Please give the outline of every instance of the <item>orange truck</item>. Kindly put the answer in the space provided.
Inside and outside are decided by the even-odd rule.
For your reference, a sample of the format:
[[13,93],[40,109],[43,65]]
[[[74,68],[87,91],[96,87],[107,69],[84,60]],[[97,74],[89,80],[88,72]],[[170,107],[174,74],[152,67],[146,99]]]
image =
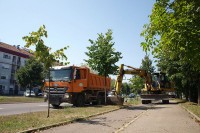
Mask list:
[[50,73],[45,80],[44,87],[44,92],[45,92],[44,96],[46,100],[49,99],[49,103],[54,107],[59,107],[60,103],[67,102],[72,104],[75,106],[83,106],[86,104],[91,104],[89,103],[96,104],[103,104],[105,101],[105,93],[109,92],[111,88],[111,80],[112,79],[101,76],[91,73],[89,68],[85,67],[69,66],[56,66],[49,69]]

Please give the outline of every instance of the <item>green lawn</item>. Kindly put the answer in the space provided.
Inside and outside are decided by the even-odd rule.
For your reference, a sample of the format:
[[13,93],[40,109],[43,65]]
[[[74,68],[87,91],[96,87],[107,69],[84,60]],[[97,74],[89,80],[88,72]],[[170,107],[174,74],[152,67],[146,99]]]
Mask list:
[[[96,106],[76,107],[67,107],[63,109],[54,110],[50,110],[50,116],[51,117],[47,118],[47,111],[20,114],[7,116],[0,116],[0,132],[10,133],[19,132],[30,129],[43,127],[55,124],[57,123],[70,122],[70,121],[85,118],[94,115],[96,115],[100,113],[107,112],[118,109],[122,106],[118,106],[108,105],[106,106]],[[43,101],[43,98],[25,97],[18,97],[0,96],[0,103],[27,102],[39,102]],[[140,99],[134,100],[136,99],[131,99],[124,103],[124,105],[135,105],[141,103]]]
[[175,99],[176,102],[179,103],[184,107],[193,113],[200,118],[200,106],[197,105],[197,103],[188,102],[185,100],[179,99]]
[[187,102],[180,104],[190,111],[196,115],[200,118],[200,105],[199,107],[196,103]]
[[118,109],[121,107],[119,106],[115,106],[107,105],[109,106],[105,106],[81,107],[69,107],[62,109],[52,111],[51,109],[50,113],[50,117],[48,119],[47,116],[47,111],[30,113],[23,114],[17,115],[4,116],[0,116],[0,132],[7,133],[11,133],[23,131],[29,129],[38,128],[54,124],[63,122],[67,122],[78,119],[84,119],[84,118],[89,116],[98,114],[103,112],[107,112],[113,110]]
[[0,104],[3,103],[21,103],[36,102],[43,102],[44,100],[44,98],[42,97],[31,97],[17,96],[0,96]]

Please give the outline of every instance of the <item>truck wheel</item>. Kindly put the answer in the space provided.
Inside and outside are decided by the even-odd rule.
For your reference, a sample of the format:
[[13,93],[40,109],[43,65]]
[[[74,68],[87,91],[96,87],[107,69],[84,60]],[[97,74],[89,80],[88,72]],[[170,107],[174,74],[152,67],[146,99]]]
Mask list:
[[165,104],[169,104],[169,100],[162,100],[162,103]]
[[97,104],[100,105],[105,104],[105,100],[103,96],[99,95],[97,98]]
[[147,101],[146,100],[142,100],[142,104],[147,104]]
[[83,95],[81,94],[80,93],[77,97],[77,99],[76,106],[79,107],[83,107],[85,103],[85,100]]
[[153,102],[150,100],[148,100],[148,104],[151,103]]
[[60,104],[50,104],[54,107],[52,108],[59,108]]
[[151,103],[151,100],[142,100],[142,104],[147,104]]

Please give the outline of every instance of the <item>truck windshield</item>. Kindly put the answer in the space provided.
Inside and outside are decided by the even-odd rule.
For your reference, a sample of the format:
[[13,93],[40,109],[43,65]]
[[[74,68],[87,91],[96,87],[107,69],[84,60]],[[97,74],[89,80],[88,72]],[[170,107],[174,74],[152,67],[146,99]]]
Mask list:
[[[57,70],[50,70],[50,81],[70,81],[71,79],[71,69],[61,69]],[[49,78],[47,74],[46,80],[49,80]]]

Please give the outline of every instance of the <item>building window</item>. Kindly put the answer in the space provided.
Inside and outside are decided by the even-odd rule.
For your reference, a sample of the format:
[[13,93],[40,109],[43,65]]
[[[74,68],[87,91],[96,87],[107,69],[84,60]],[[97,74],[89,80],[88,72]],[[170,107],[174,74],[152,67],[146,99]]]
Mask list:
[[16,63],[16,56],[13,56],[13,58],[12,62],[15,63]]
[[2,67],[2,69],[9,69],[9,65],[3,64]]
[[4,53],[3,58],[7,59],[11,59],[11,56],[7,54],[5,54]]
[[3,93],[5,89],[5,86],[4,85],[0,85],[0,94],[4,94]]
[[1,76],[1,79],[6,79],[6,76]]

